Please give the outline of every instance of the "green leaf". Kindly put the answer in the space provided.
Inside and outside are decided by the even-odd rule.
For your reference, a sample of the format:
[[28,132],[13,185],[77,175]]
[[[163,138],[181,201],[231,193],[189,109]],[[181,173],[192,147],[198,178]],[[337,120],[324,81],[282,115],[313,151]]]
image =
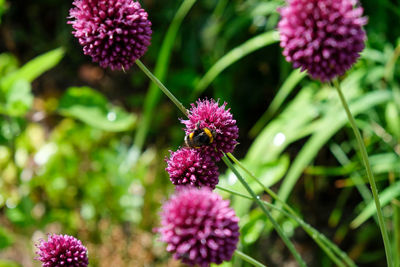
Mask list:
[[[270,186],[276,183],[283,178],[289,166],[289,158],[287,155],[283,155],[274,161],[257,165],[252,165],[249,161],[244,161],[244,163],[249,169],[254,170],[254,173],[265,186]],[[239,216],[247,213],[252,204],[252,201],[244,200],[235,196],[232,200],[232,205]],[[251,180],[246,181],[254,191],[257,194],[261,193],[264,190],[256,183],[258,182]],[[237,182],[229,187],[242,193],[246,192],[244,188],[240,185],[241,184]],[[220,184],[223,185],[229,184],[229,180],[233,178],[233,173],[227,172],[226,177],[227,175],[228,179],[221,179]]]
[[194,91],[194,95],[200,95],[214,80],[221,72],[231,65],[244,57],[249,54],[268,45],[273,44],[279,41],[279,35],[275,30],[266,32],[256,36],[230,51],[224,56],[217,61],[207,72],[199,82],[196,87]]
[[249,132],[249,136],[254,138],[264,128],[266,124],[271,118],[279,109],[289,95],[300,81],[307,75],[306,72],[302,72],[298,69],[295,69],[286,79],[276,94],[273,100],[266,111],[256,123]]
[[81,121],[93,127],[101,129],[106,131],[117,132],[125,131],[131,129],[136,121],[136,116],[128,113],[121,108],[120,107],[109,104],[106,98],[100,93],[89,87],[70,87],[61,99],[58,108],[60,113],[66,116],[72,117]]
[[[358,216],[351,222],[350,226],[353,228],[357,228],[373,215],[376,213],[376,208],[375,204],[373,200],[371,200]],[[379,198],[381,205],[382,208],[386,205],[392,200],[397,197],[400,196],[400,182],[395,182],[397,183],[393,184],[381,192]]]
[[13,71],[15,71],[18,67],[18,61],[16,57],[10,53],[4,53],[0,54],[0,77],[2,77]]
[[369,157],[373,172],[375,174],[399,173],[400,171],[400,157],[395,153],[390,152],[388,153],[383,153],[372,155]]
[[241,228],[241,235],[242,244],[247,246],[252,244],[257,241],[262,233],[262,232],[265,227],[265,223],[266,219],[264,215],[260,210],[256,209],[254,209],[249,213],[249,217],[248,219],[246,218],[248,221],[245,220],[244,221],[242,217],[240,222],[245,221],[245,223]]
[[11,116],[23,116],[29,111],[32,106],[33,102],[33,96],[31,92],[31,84],[24,80],[18,80],[13,83],[11,87],[7,92],[5,98],[5,107],[2,107],[4,103],[0,103],[0,113],[4,113]]
[[385,111],[386,121],[388,128],[397,138],[400,138],[400,115],[395,103],[393,102],[389,102],[387,106]]
[[0,79],[0,88],[6,93],[14,83],[18,80],[22,79],[27,81],[30,83],[46,71],[52,68],[57,65],[62,58],[64,54],[64,48],[58,48],[37,57],[28,62],[17,71],[11,73],[4,77]]
[[[343,127],[344,127],[347,122],[347,118],[342,108],[340,107],[334,107],[328,115],[319,121],[318,129],[307,142],[303,147],[292,164],[279,190],[279,197],[285,201],[289,195],[297,181],[306,167],[317,155],[323,145],[327,143],[332,136]],[[365,94],[355,101],[350,104],[350,108],[354,116],[364,112],[366,112],[375,106],[386,102],[391,99],[392,95],[390,91],[375,91],[370,93]]]

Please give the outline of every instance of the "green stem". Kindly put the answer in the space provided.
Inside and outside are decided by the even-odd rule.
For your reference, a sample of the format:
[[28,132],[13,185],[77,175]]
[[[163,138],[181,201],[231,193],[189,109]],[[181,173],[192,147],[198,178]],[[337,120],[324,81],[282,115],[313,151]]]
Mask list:
[[222,159],[229,169],[231,169],[238,179],[249,193],[252,197],[254,201],[258,204],[261,209],[266,215],[281,238],[293,255],[300,266],[305,267],[306,265],[305,263],[299,254],[296,250],[293,244],[285,234],[279,225],[274,219],[268,210],[260,199],[250,187],[230,161],[226,155],[222,158]]
[[238,250],[235,250],[235,254],[242,259],[247,262],[253,265],[253,266],[260,267],[265,267],[267,266],[263,264],[256,260],[244,253]]
[[[326,237],[320,233],[314,228],[296,215],[289,214],[289,213],[270,203],[263,201],[264,205],[281,213],[297,222],[305,231],[324,251],[332,260],[338,266],[343,267],[347,266],[332,252],[331,246],[324,244]],[[216,188],[220,190],[224,191],[237,196],[252,200],[252,197],[243,194],[227,188],[222,187],[217,185]],[[349,266],[355,266],[354,262],[353,264]]]
[[154,76],[140,60],[136,60],[136,63],[139,68],[159,87],[163,92],[178,108],[180,110],[187,116],[188,112],[187,110],[175,96],[159,81],[157,77]]
[[383,241],[386,255],[387,263],[389,267],[393,267],[393,261],[390,247],[390,243],[386,227],[381,208],[377,187],[375,181],[369,161],[367,152],[362,138],[355,121],[354,117],[353,117],[345,98],[343,94],[338,80],[334,80],[334,86],[338,93],[339,97],[347,115],[348,119],[356,137],[356,138],[362,158],[367,174],[368,179],[372,193],[374,199],[377,212],[378,220]]
[[[183,0],[180,6],[176,12],[169,26],[161,45],[154,68],[153,73],[161,82],[164,82],[169,70],[169,65],[172,52],[176,38],[182,22],[197,0]],[[155,115],[155,110],[161,96],[161,92],[158,90],[158,86],[154,83],[150,83],[144,100],[143,113],[142,117],[137,128],[134,140],[134,149],[141,151],[145,142],[152,120]]]
[[[309,235],[321,248],[338,266],[343,266],[337,263],[337,257],[330,252],[331,250],[338,255],[347,265],[352,266],[356,266],[352,259],[338,247],[323,235],[311,226],[302,220],[299,216],[285,201],[281,200],[277,194],[266,186],[251,172],[238,160],[231,153],[227,153],[227,156],[238,166],[244,171],[260,185],[271,197],[277,201],[291,214],[292,218],[296,220],[303,228]],[[323,243],[318,240],[319,238]]]

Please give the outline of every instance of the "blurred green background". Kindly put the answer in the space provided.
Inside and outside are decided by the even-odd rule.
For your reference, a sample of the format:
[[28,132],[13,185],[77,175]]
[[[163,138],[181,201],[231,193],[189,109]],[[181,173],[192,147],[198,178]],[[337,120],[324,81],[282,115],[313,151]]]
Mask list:
[[[0,266],[39,266],[34,257],[34,242],[48,233],[66,233],[78,237],[89,248],[90,266],[180,266],[179,262],[173,261],[153,231],[159,221],[159,207],[174,190],[165,171],[165,157],[182,145],[184,136],[179,111],[156,87],[152,87],[145,75],[135,66],[126,73],[101,69],[86,56],[66,23],[71,1],[38,0],[34,1],[0,0]],[[283,59],[275,30],[279,15],[276,10],[285,1],[235,0],[171,1],[142,0],[142,5],[148,12],[153,25],[152,44],[142,60],[167,86],[186,107],[200,97],[211,97],[228,103],[240,129],[239,145],[234,153],[266,186],[270,186],[308,222],[350,255],[359,266],[385,266],[385,256],[363,167],[355,149],[356,142],[334,90],[295,71]],[[400,77],[400,1],[396,0],[361,1],[369,20],[366,30],[368,37],[367,46],[356,66],[343,78],[342,85],[366,144],[376,177],[396,257],[400,254],[400,180]],[[295,262],[260,210],[251,203],[219,192],[229,199],[241,219],[240,249],[269,266],[295,266]],[[294,221],[282,217],[279,221],[309,266],[334,266],[329,259]],[[221,184],[240,192],[245,192],[221,163]],[[222,266],[246,266],[239,258]],[[255,183],[249,183],[258,194],[264,191]]]

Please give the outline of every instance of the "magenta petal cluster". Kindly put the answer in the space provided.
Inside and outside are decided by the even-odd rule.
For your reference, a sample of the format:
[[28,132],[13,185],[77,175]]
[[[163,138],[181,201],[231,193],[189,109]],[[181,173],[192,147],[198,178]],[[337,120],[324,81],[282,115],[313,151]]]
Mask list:
[[128,69],[133,65],[135,61],[145,53],[150,43],[152,31],[151,28],[151,23],[148,19],[148,15],[146,11],[142,9],[140,3],[132,0],[76,0],[72,3],[75,7],[70,10],[70,19],[69,24],[72,24],[74,36],[78,38],[79,42],[83,47],[84,54],[91,56],[94,62],[98,62],[101,67],[105,68],[109,67],[113,70]]
[[88,262],[87,249],[82,245],[81,241],[71,236],[66,235],[62,235],[50,234],[48,237],[48,241],[40,240],[38,244],[36,244],[37,249],[36,253],[38,256],[36,259],[41,261],[43,267],[59,267],[63,266],[68,267],[84,267],[88,266]]
[[219,175],[218,169],[211,157],[203,153],[199,150],[191,148],[182,148],[175,152],[171,151],[171,155],[169,159],[167,159],[167,166],[166,170],[169,174],[171,182],[175,185],[189,185],[197,187],[201,187],[205,186],[214,189],[218,183],[218,179]]
[[366,37],[365,31],[361,28],[367,23],[367,19],[362,17],[363,9],[358,6],[358,0],[288,0],[288,6],[280,8],[281,19],[278,25],[280,36],[280,44],[283,49],[283,54],[288,62],[292,62],[294,68],[301,68],[302,71],[306,70],[311,77],[326,82],[331,80],[337,76],[343,75],[357,60],[360,52],[364,49]]
[[167,242],[167,251],[173,253],[176,259],[180,259],[185,263],[191,265],[208,266],[212,263],[220,264],[224,261],[230,260],[236,248],[239,237],[239,233],[238,218],[235,214],[234,210],[229,207],[229,201],[223,199],[217,194],[206,188],[198,189],[191,187],[181,189],[167,202],[163,206],[161,226],[158,231],[161,235],[161,241]]
[[239,130],[236,124],[236,120],[234,120],[232,114],[230,113],[230,109],[226,109],[227,103],[223,103],[220,107],[219,102],[212,99],[210,100],[207,99],[203,100],[198,100],[196,104],[192,104],[188,116],[188,120],[181,120],[181,122],[185,124],[186,128],[185,130],[187,134],[194,131],[197,127],[202,128],[206,127],[215,133],[214,141],[209,145],[201,147],[201,150],[212,157],[216,160],[220,160],[224,153],[229,153],[233,151],[237,143],[237,139],[239,136]]

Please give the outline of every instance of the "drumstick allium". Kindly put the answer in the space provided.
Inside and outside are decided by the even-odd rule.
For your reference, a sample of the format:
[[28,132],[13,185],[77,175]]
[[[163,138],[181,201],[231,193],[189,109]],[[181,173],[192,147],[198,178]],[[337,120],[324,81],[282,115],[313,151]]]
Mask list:
[[213,143],[200,148],[204,153],[209,155],[218,161],[223,157],[223,153],[229,153],[234,151],[239,135],[239,131],[230,109],[226,109],[227,102],[221,105],[216,101],[212,99],[210,100],[207,99],[203,100],[198,100],[195,104],[191,104],[188,116],[188,120],[180,120],[186,127],[186,136],[198,128],[202,129],[206,127],[214,133]]
[[214,189],[219,180],[218,179],[219,175],[218,168],[215,164],[211,157],[204,153],[200,150],[191,148],[182,148],[175,152],[171,152],[170,158],[166,160],[167,162],[167,166],[166,170],[169,174],[171,182],[175,185],[181,185],[179,186],[189,185],[197,187],[201,187],[206,186],[212,189]]
[[84,267],[88,266],[88,255],[86,247],[82,245],[81,241],[72,236],[66,235],[62,235],[50,234],[48,237],[48,241],[40,240],[36,245],[37,249],[36,253],[38,256],[36,259],[41,261],[43,267],[58,267],[63,266],[70,267],[68,266],[80,267]]
[[140,3],[132,0],[76,0],[72,3],[75,7],[70,10],[70,19],[69,24],[72,24],[74,36],[78,38],[79,42],[83,47],[84,54],[91,56],[94,62],[98,62],[101,67],[105,68],[109,67],[113,70],[128,69],[146,52],[151,40],[151,23],[148,19],[148,15],[146,11],[142,9]]
[[359,2],[355,0],[289,0],[287,6],[279,9],[281,17],[278,27],[280,34],[280,44],[283,49],[283,54],[288,62],[292,62],[294,68],[301,68],[302,71],[306,70],[312,78],[327,82],[338,76],[343,75],[356,61],[359,57],[359,53],[364,49],[364,43],[366,39],[366,34],[362,27],[367,23],[367,18],[362,16],[364,10],[360,7],[355,7]]
[[174,258],[183,260],[181,261],[192,266],[196,264],[203,267],[208,266],[212,263],[220,264],[224,261],[230,260],[233,254],[236,249],[239,238],[239,232],[238,219],[233,209],[229,207],[229,201],[221,199],[221,196],[207,188],[197,189],[193,187],[185,187],[177,191],[163,206],[162,210],[161,227],[157,230],[161,235],[161,241],[167,242],[167,251],[174,254]]

